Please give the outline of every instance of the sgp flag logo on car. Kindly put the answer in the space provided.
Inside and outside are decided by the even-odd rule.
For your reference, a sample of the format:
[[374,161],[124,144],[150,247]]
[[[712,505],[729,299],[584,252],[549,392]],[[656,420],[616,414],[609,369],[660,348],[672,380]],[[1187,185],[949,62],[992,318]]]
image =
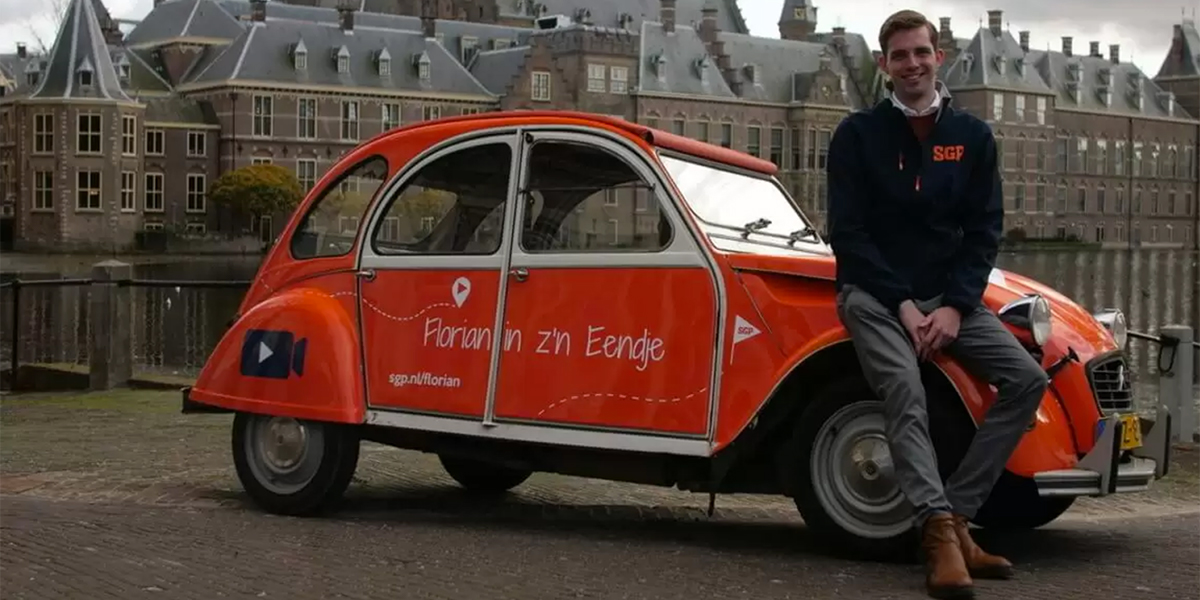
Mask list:
[[733,346],[730,353],[730,363],[732,363],[734,354],[737,344],[754,337],[761,333],[762,331],[739,315],[735,317],[733,336]]

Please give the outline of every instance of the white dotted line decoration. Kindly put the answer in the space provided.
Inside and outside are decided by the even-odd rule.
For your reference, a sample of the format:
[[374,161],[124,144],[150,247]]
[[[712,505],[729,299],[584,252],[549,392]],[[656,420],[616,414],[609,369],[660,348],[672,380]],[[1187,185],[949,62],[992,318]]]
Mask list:
[[568,402],[578,400],[592,398],[610,398],[634,400],[650,404],[673,404],[688,400],[707,391],[707,386],[695,392],[686,395],[673,398],[646,398],[634,395],[607,393],[590,393],[575,395],[563,398],[549,405],[540,411],[536,416],[541,417],[546,413]]

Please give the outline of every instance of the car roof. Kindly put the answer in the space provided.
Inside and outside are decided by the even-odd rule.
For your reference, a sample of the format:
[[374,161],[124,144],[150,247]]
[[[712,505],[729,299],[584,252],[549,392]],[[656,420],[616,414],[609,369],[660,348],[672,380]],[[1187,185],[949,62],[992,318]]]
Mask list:
[[615,117],[600,114],[567,110],[507,110],[448,117],[427,121],[421,121],[406,125],[381,133],[359,145],[357,149],[346,156],[347,160],[355,162],[376,151],[378,146],[417,130],[446,124],[476,122],[482,127],[558,124],[568,124],[589,126],[606,125],[623,131],[644,140],[650,145],[711,161],[730,165],[771,176],[777,175],[778,169],[774,163],[742,152],[703,142]]

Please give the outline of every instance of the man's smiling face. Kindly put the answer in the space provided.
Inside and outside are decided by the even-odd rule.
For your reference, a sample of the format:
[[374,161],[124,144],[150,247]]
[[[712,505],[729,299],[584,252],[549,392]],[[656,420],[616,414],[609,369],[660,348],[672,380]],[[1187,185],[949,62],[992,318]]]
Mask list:
[[898,30],[889,38],[886,53],[879,57],[880,66],[891,78],[898,98],[907,104],[933,97],[936,74],[944,59],[944,52],[936,48],[927,27]]

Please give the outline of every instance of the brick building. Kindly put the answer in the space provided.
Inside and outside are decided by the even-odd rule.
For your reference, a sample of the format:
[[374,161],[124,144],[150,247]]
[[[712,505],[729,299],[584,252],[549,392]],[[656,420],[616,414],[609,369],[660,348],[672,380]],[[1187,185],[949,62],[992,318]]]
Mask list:
[[[588,7],[580,0],[352,0],[162,0],[126,35],[117,28],[100,0],[72,0],[53,50],[0,55],[0,200],[14,219],[18,247],[31,250],[135,247],[138,231],[167,229],[189,236],[236,234],[246,226],[208,204],[206,192],[221,172],[265,160],[292,168],[306,188],[355,143],[402,123],[481,111],[533,108],[575,109],[620,116],[768,158],[781,167],[781,179],[808,214],[823,223],[825,150],[834,128],[847,112],[874,104],[886,91],[866,37],[837,28],[822,33],[812,0],[783,0],[778,38],[750,35],[735,0],[613,0]],[[948,56],[942,75],[960,104],[993,124],[1003,150],[1007,228],[1029,237],[1077,237],[1090,242],[1196,245],[1198,90],[1196,25],[1183,21],[1157,81],[1120,59],[1118,47],[1076,54],[1067,39],[1059,51],[1028,49],[1028,34],[1003,31],[999,11],[990,12],[989,24],[966,38],[953,36],[948,19],[941,19],[941,43]],[[633,199],[610,194],[586,204],[570,235],[609,244],[642,233]],[[264,241],[276,235],[285,214],[253,224]],[[404,231],[428,227],[426,215]]]

